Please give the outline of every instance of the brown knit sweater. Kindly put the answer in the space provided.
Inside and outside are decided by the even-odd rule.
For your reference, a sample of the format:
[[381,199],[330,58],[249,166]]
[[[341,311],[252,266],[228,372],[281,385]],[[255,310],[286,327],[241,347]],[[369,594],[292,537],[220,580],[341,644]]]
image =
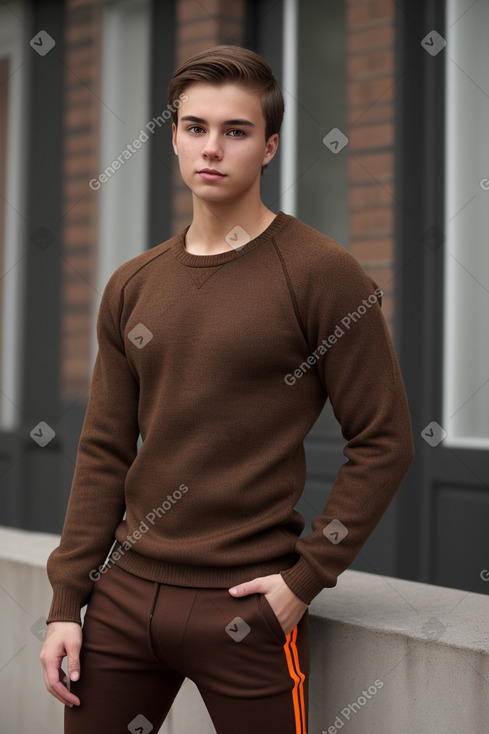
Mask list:
[[[387,507],[413,459],[412,430],[402,378],[381,309],[381,291],[350,254],[336,242],[281,211],[264,232],[241,248],[210,256],[193,255],[184,248],[184,232],[119,266],[105,288],[97,320],[98,350],[61,543],[48,559],[48,576],[55,592],[48,620],[80,621],[80,611],[104,570],[103,564],[115,540],[109,562],[146,579],[175,585],[224,588],[278,571],[298,597],[308,604],[323,588],[335,586],[338,575],[350,565]],[[310,533],[299,539],[305,523],[295,507],[303,491],[306,474],[303,441],[329,398],[343,433],[346,459]]]

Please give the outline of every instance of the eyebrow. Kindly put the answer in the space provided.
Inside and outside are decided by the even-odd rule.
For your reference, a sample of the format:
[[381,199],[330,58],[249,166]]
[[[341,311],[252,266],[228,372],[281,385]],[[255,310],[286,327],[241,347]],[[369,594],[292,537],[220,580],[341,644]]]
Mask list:
[[[233,125],[237,125],[255,127],[254,123],[248,120],[242,119],[235,119],[231,120],[223,121],[222,126]],[[207,124],[207,121],[205,119],[193,116],[188,115],[182,117],[180,121],[189,121],[197,123]]]

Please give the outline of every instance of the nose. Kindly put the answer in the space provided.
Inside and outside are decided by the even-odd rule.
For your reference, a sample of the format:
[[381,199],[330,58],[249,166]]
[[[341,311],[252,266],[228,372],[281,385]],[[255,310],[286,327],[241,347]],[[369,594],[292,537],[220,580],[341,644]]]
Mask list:
[[219,137],[219,135],[216,131],[216,133],[210,133],[206,138],[204,146],[202,152],[203,157],[207,159],[211,159],[215,158],[220,159],[222,156],[222,148]]

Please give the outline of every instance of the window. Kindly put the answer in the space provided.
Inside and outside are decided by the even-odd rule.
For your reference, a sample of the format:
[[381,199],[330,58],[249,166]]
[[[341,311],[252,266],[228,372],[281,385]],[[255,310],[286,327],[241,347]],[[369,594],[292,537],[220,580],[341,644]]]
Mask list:
[[[150,3],[146,0],[132,0],[107,6],[103,17],[101,135],[99,160],[100,170],[99,206],[98,291],[100,295],[110,276],[118,266],[146,249],[149,139],[160,129],[161,124],[148,119],[150,67]],[[95,328],[92,354],[94,360],[96,353]],[[107,168],[107,181],[102,177]],[[162,101],[166,102],[162,86]],[[112,166],[112,162],[119,162],[117,167]],[[98,302],[94,312],[98,310]]]
[[485,41],[489,24],[489,3],[469,3],[465,0],[447,0],[446,63],[446,163],[445,266],[443,426],[447,433],[445,444],[477,448],[489,447],[489,342],[488,333],[489,311],[489,158],[489,85],[486,78],[489,65],[489,47]]
[[26,48],[30,50],[29,41],[25,36],[28,24],[21,2],[0,7],[0,424],[2,428],[11,430],[17,424],[19,415],[20,370],[19,365],[21,336],[19,326],[22,322],[21,315],[24,248],[24,225],[26,221],[24,192],[25,136]]
[[315,0],[286,0],[284,7],[284,78],[283,90],[285,105],[284,127],[282,137],[282,209],[339,241],[343,246],[348,247],[347,175],[346,155],[332,155],[322,140],[332,128],[346,129],[345,94],[345,4],[339,1],[320,3]]

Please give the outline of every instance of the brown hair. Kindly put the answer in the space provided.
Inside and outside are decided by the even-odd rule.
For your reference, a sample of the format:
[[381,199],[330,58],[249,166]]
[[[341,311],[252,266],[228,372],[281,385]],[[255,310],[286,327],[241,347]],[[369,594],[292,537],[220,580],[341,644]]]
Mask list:
[[284,106],[282,93],[269,65],[261,56],[246,48],[230,45],[220,45],[202,51],[192,56],[178,67],[171,78],[168,91],[169,105],[173,121],[177,126],[179,101],[185,89],[193,83],[202,82],[213,84],[236,83],[260,93],[263,114],[266,124],[265,136],[266,140],[272,135],[279,132],[283,120]]

